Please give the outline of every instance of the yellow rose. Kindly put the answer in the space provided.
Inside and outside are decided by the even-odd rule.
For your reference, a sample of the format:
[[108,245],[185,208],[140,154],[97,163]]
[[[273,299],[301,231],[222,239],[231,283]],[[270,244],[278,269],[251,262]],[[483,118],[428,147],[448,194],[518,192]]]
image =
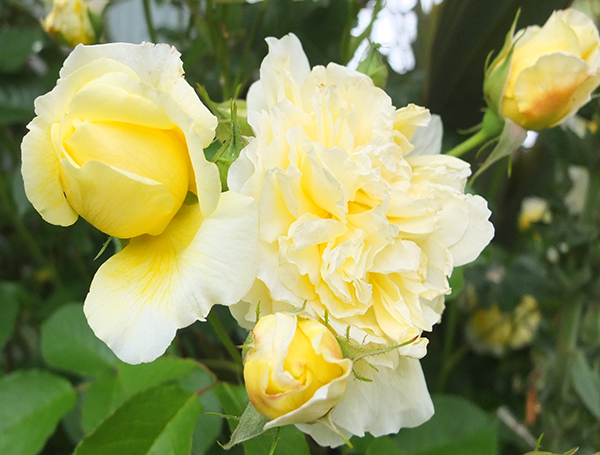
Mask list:
[[[470,171],[469,164],[455,157],[440,155],[441,123],[432,121],[433,130],[427,127],[431,116],[426,109],[412,105],[396,110],[389,97],[365,75],[333,63],[311,69],[297,37],[289,35],[279,40],[268,38],[269,52],[261,66],[260,79],[250,88],[247,99],[248,121],[256,134],[229,170],[228,187],[254,197],[258,202],[260,244],[258,277],[252,289],[232,311],[239,323],[248,326],[254,322],[258,301],[263,315],[295,307],[313,319],[329,322],[329,329],[359,345],[380,347],[407,343],[397,351],[369,358],[378,371],[366,366],[364,372],[374,383],[351,381],[347,395],[331,414],[333,423],[343,432],[361,436],[367,431],[376,436],[397,432],[399,428],[420,425],[432,415],[431,403],[418,361],[426,352],[427,339],[421,335],[440,321],[453,267],[473,261],[494,235],[485,199],[463,192]],[[321,433],[323,425],[301,429],[310,433],[321,445],[338,445],[344,442],[338,436]],[[386,413],[378,413],[378,406],[386,406]]]
[[53,9],[44,20],[42,24],[47,33],[53,36],[59,36],[72,46],[79,44],[93,44],[95,41],[95,34],[90,20],[88,2],[85,0],[54,0]]
[[252,332],[253,340],[244,360],[244,377],[249,398],[256,409],[271,421],[266,424],[265,429],[283,425],[311,422],[323,417],[340,401],[346,390],[347,382],[352,370],[352,360],[344,359],[338,342],[325,326],[316,321],[282,313],[277,313],[261,317]]
[[[573,114],[590,99],[590,94],[600,83],[600,38],[597,30],[592,21],[581,12],[571,9],[554,12],[543,27],[531,26],[521,30],[508,38],[504,48],[490,66],[486,74],[485,92],[489,104],[499,111],[500,116],[510,119],[524,128],[531,130],[539,130],[557,125]],[[507,68],[504,64],[507,58],[511,58]],[[515,46],[511,57],[509,51],[511,46]],[[503,73],[508,68],[508,74]]]
[[502,355],[506,348],[517,349],[524,347],[531,343],[537,331],[541,318],[536,299],[530,295],[525,295],[512,313],[503,313],[496,303],[488,309],[480,309],[476,310],[467,327],[467,334],[475,350],[484,353],[491,353],[495,355]]
[[72,225],[80,216],[108,235],[131,240],[125,248],[102,265],[94,278],[84,309],[90,325],[98,337],[107,343],[121,359],[133,363],[153,360],[167,348],[176,330],[206,316],[214,303],[233,304],[246,292],[255,276],[256,216],[251,198],[229,192],[222,195],[217,167],[205,159],[203,150],[212,140],[217,122],[183,77],[182,63],[176,50],[168,45],[134,45],[117,43],[97,46],[77,46],[65,61],[56,88],[35,101],[36,115],[22,144],[22,172],[28,199],[47,222],[64,226]]

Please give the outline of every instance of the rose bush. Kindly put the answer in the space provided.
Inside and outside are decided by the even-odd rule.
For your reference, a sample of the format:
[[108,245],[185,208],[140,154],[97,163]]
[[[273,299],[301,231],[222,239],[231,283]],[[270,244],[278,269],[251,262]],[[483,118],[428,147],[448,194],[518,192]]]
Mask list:
[[93,280],[84,308],[89,324],[99,338],[106,342],[121,359],[131,363],[150,361],[162,354],[173,338],[176,330],[206,316],[214,303],[233,304],[247,292],[255,275],[256,233],[256,211],[252,199],[230,192],[222,194],[216,166],[205,159],[203,151],[213,138],[217,120],[200,101],[183,76],[182,63],[176,50],[168,45],[107,44],[99,46],[78,46],[65,61],[56,88],[35,101],[36,117],[28,126],[30,130],[22,144],[22,172],[28,199],[47,222],[64,226],[73,224],[80,216],[107,235],[131,240],[125,248],[102,265]]
[[600,37],[592,20],[577,10],[569,9],[554,12],[543,27],[531,26],[509,35],[503,48],[486,72],[486,80],[484,89],[488,103],[502,117],[510,119],[525,129],[538,130],[555,126],[577,111],[582,106],[589,101],[591,92],[600,85]]
[[253,338],[244,360],[244,377],[249,398],[256,409],[263,415],[271,420],[265,425],[265,429],[288,424],[311,422],[322,417],[342,399],[352,368],[352,360],[344,359],[338,342],[325,326],[316,321],[282,313],[277,313],[261,317],[252,332]]
[[[439,321],[444,307],[444,296],[450,292],[448,280],[453,268],[474,260],[493,235],[486,202],[481,197],[463,194],[470,165],[457,158],[439,155],[439,150],[415,150],[410,140],[419,127],[427,126],[430,116],[428,110],[413,105],[396,110],[388,96],[365,75],[333,63],[311,69],[298,39],[292,34],[279,40],[268,38],[269,53],[261,65],[260,80],[251,87],[247,97],[248,120],[256,135],[230,169],[228,187],[258,200],[260,245],[258,278],[242,304],[231,308],[241,325],[252,326],[258,301],[264,314],[299,307],[307,317],[327,322],[332,330],[357,344],[382,346],[409,343],[395,352],[370,358],[380,372],[376,373],[362,360],[355,369],[375,382],[350,381],[346,395],[332,413],[332,421],[345,433],[363,435],[366,430],[376,435],[396,432],[401,427],[417,425],[431,417],[432,407],[417,359],[425,355],[427,340],[420,335]],[[300,425],[323,445],[339,445],[343,440],[323,426]],[[436,144],[439,129],[427,132],[419,141],[424,144]],[[386,409],[385,417],[378,412],[378,403]]]

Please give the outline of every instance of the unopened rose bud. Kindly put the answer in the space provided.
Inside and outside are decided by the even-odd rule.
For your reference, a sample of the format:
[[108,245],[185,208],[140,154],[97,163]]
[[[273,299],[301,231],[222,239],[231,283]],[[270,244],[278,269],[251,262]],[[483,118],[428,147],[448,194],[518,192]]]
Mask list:
[[53,4],[53,9],[44,20],[42,24],[47,33],[53,36],[58,36],[72,46],[79,44],[93,44],[95,41],[95,33],[89,15],[89,7],[86,0],[55,0]]
[[600,83],[600,38],[597,30],[592,21],[582,13],[572,9],[554,12],[543,27],[531,26],[517,32],[514,36],[510,33],[501,52],[487,69],[484,90],[488,105],[502,117],[509,118],[527,130],[539,130],[555,126],[573,114],[581,107],[590,100],[590,94]]
[[329,412],[342,398],[346,390],[347,381],[352,369],[352,360],[344,359],[339,345],[332,333],[323,325],[315,321],[277,312],[260,319],[252,332],[254,339],[245,357],[244,377],[249,398],[256,409],[271,421],[264,428],[315,421]]

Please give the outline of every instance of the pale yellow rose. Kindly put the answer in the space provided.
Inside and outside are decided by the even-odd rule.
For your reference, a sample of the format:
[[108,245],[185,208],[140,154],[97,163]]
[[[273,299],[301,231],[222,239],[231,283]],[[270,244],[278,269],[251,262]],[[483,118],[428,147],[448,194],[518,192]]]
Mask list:
[[537,197],[527,197],[522,200],[518,222],[518,226],[520,230],[524,231],[530,228],[531,224],[539,222],[549,223],[553,220],[548,201],[545,199]]
[[72,46],[79,44],[93,44],[96,38],[89,15],[89,6],[87,0],[54,0],[52,10],[43,21],[42,24],[46,32],[52,36],[59,36]]
[[127,246],[101,266],[93,280],[84,309],[90,325],[98,337],[107,343],[121,359],[133,363],[153,360],[167,348],[177,329],[205,317],[215,303],[232,304],[246,293],[256,273],[256,215],[251,198],[229,192],[222,195],[217,167],[205,159],[203,150],[212,140],[217,122],[183,77],[182,63],[176,50],[168,45],[134,45],[121,43],[96,46],[77,46],[65,61],[56,88],[35,101],[36,115],[22,144],[22,170],[27,196],[41,216],[50,223],[65,226],[73,224],[79,216],[110,236],[131,239]]
[[[396,110],[388,95],[364,75],[336,64],[311,69],[298,39],[292,34],[278,40],[268,38],[269,53],[261,65],[260,80],[250,88],[247,99],[248,119],[256,134],[230,169],[228,184],[233,189],[258,200],[260,245],[258,278],[249,294],[231,311],[243,326],[253,324],[258,301],[264,314],[296,307],[315,320],[328,321],[332,331],[359,344],[392,345],[410,343],[396,352],[371,358],[379,373],[367,367],[365,372],[375,383],[357,385],[331,413],[335,424],[349,434],[363,435],[366,430],[376,435],[395,432],[401,427],[418,425],[431,416],[431,402],[417,361],[408,362],[425,355],[427,340],[420,335],[439,321],[444,307],[444,296],[450,292],[448,278],[454,267],[474,260],[493,235],[486,202],[481,197],[463,194],[470,165],[457,158],[438,154],[440,149],[416,150],[410,139],[431,120],[428,110],[413,105]],[[422,148],[440,146],[441,123],[436,121],[418,141]],[[322,445],[337,445],[344,441],[317,432],[303,427]],[[385,414],[378,414],[368,403],[390,404]],[[399,394],[391,389],[411,390],[410,396]]]
[[541,319],[541,315],[535,297],[526,294],[512,313],[503,313],[496,303],[488,309],[477,309],[473,315],[467,327],[467,334],[473,346],[478,352],[502,355],[507,348],[518,349],[530,345],[535,336]]
[[244,358],[244,377],[249,398],[254,406],[261,414],[270,419],[264,429],[290,424],[295,424],[315,421],[329,412],[343,397],[352,368],[352,360],[344,359],[339,345],[332,333],[323,325],[316,321],[282,313],[277,313],[261,317],[252,332],[253,340]]
[[[600,38],[594,23],[581,12],[571,9],[554,12],[543,27],[531,26],[517,32],[507,43],[488,71],[486,85],[486,94],[489,105],[497,105],[500,116],[510,119],[525,129],[538,130],[555,126],[574,113],[582,106],[590,100],[590,94],[600,83]],[[507,77],[497,77],[507,56],[509,47],[515,45],[510,62]],[[504,89],[498,90],[496,84],[501,84]]]

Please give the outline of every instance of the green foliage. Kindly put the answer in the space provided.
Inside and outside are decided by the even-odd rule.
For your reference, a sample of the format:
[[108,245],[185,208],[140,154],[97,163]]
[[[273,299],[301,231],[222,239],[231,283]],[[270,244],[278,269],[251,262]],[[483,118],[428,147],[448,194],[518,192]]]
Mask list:
[[20,290],[18,284],[7,282],[0,282],[0,313],[2,316],[0,319],[0,348],[2,348],[11,335],[16,322],[19,309],[19,300],[18,298]]
[[488,415],[470,401],[456,396],[433,396],[435,413],[431,420],[416,428],[403,430],[392,439],[400,449],[398,453],[409,455],[431,455],[443,453],[449,455],[494,455],[497,451],[497,439],[495,423]]
[[[577,445],[579,454],[590,455],[600,447],[600,153],[600,104],[595,100],[580,112],[579,128],[556,128],[542,132],[534,148],[513,152],[510,179],[503,164],[492,162],[512,152],[523,137],[517,133],[481,166],[484,155],[474,158],[473,172],[483,172],[470,189],[488,199],[496,229],[495,241],[476,262],[453,272],[447,310],[429,337],[429,352],[422,362],[429,388],[443,393],[434,397],[436,415],[423,426],[382,437],[351,438],[355,448],[320,449],[293,425],[265,432],[230,449],[232,455],[267,455],[278,437],[274,455],[340,454],[460,455],[571,454]],[[230,361],[248,334],[233,321],[226,307],[214,308],[220,325],[196,324],[179,332],[167,355],[147,364],[129,365],[119,361],[88,327],[81,305],[95,270],[115,251],[112,244],[94,260],[106,237],[81,220],[67,230],[44,222],[27,201],[20,172],[20,143],[34,114],[34,99],[54,87],[60,67],[70,50],[45,35],[40,25],[41,2],[0,1],[0,455],[101,454],[167,454],[220,455],[226,453],[217,442],[226,443],[239,423],[210,413],[241,416],[248,404],[239,362]],[[187,81],[204,86],[220,123],[215,142],[205,152],[210,159],[234,132],[236,154],[244,143],[241,135],[251,135],[244,99],[267,49],[264,37],[297,33],[312,64],[347,63],[359,40],[349,35],[363,2],[344,0],[270,0],[257,3],[205,1],[150,2],[175,9],[181,21],[155,28],[159,40],[173,44],[182,54]],[[519,6],[522,12],[516,29],[544,22],[552,10],[568,6],[570,0],[496,0],[446,0],[428,16],[417,7],[420,40],[415,44],[417,69],[404,75],[395,74],[375,49],[360,67],[391,95],[398,107],[417,101],[441,116],[445,126],[444,150],[463,140],[453,129],[471,126],[481,120],[483,65],[491,50],[496,56]],[[497,304],[502,312],[512,312],[524,294],[536,297],[542,317],[533,343],[517,351],[506,349],[503,356],[475,353],[471,338],[473,312]],[[525,232],[516,228],[522,199],[534,195],[548,199],[552,223],[536,222]],[[583,213],[573,213],[564,199],[573,186],[568,167],[582,166],[590,172],[590,185]],[[237,95],[240,129],[236,129],[228,100]],[[545,432],[543,447],[531,452],[536,436]],[[589,12],[598,11],[598,2],[584,1]],[[375,353],[352,346],[357,356]],[[506,409],[513,419],[493,416]],[[225,349],[222,337],[232,338]]]
[[194,424],[201,411],[201,405],[196,394],[185,392],[175,385],[155,387],[133,396],[98,426],[94,432],[84,438],[75,450],[74,455],[85,455],[115,453],[126,455],[158,455],[168,453],[175,455],[185,455],[190,454]]
[[116,363],[116,357],[108,347],[95,336],[86,321],[81,303],[71,303],[63,306],[57,311],[42,325],[41,334],[41,344],[42,354],[47,364],[56,368],[83,376],[92,376],[112,369]]
[[33,455],[38,453],[65,414],[72,409],[76,402],[76,395],[68,381],[60,377],[43,371],[33,370],[22,370],[6,376],[0,380],[0,453],[15,455]]

